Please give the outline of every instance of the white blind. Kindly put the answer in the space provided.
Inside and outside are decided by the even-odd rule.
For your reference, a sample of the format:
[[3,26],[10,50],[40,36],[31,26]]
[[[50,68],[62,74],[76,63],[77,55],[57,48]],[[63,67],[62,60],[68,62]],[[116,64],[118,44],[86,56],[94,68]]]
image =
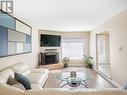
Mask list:
[[83,57],[84,51],[85,39],[63,39],[62,42],[62,58],[66,56],[70,58],[71,59],[82,59]]

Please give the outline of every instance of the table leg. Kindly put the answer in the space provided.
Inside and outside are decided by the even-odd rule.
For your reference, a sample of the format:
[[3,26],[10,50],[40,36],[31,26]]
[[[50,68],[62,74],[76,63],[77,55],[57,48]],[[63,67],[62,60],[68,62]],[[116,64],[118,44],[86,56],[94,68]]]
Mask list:
[[89,84],[84,80],[83,82],[87,85]]
[[81,83],[81,85],[86,86],[84,87],[88,88],[86,84]]
[[59,85],[64,81],[62,80],[57,84]]
[[61,88],[62,88],[68,84],[69,83],[65,83]]

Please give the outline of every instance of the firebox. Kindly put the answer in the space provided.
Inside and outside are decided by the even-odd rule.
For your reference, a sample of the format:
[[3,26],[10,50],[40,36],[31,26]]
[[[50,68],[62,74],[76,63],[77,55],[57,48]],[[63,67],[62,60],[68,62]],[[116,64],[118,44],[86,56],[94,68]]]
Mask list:
[[44,53],[40,53],[40,60],[39,65],[46,65],[59,63],[59,52],[46,52]]

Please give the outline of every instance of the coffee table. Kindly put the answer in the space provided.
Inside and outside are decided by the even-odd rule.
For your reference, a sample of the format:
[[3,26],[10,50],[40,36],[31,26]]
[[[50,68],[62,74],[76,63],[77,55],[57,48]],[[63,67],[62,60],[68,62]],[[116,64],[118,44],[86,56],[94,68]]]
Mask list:
[[71,87],[77,87],[81,85],[82,85],[87,88],[88,83],[86,82],[92,78],[87,74],[83,72],[76,72],[76,77],[71,77],[70,72],[64,72],[62,73],[61,73],[57,75],[57,79],[58,79],[61,81],[57,84],[60,85],[64,80],[65,84],[63,84],[61,88],[67,85],[69,85]]

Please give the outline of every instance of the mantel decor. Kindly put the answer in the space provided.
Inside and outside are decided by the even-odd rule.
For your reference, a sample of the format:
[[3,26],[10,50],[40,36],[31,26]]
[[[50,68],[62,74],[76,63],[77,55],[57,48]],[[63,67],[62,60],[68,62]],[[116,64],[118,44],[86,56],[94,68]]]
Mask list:
[[32,29],[31,26],[30,26],[18,19],[5,12],[1,10],[0,11],[0,58],[3,57],[5,57],[15,55],[27,53],[30,53],[32,49],[31,46],[31,39],[32,31],[31,33]]

